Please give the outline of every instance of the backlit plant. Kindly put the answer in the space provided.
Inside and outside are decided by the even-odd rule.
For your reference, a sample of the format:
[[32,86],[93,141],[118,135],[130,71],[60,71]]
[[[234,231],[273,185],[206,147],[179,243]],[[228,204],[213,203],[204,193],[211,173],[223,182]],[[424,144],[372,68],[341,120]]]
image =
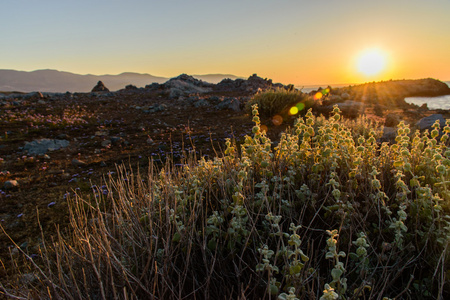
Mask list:
[[94,197],[80,193],[68,198],[72,228],[43,243],[39,259],[32,259],[23,251],[25,268],[17,271],[37,274],[37,280],[26,285],[4,287],[8,292],[24,298],[36,295],[41,298],[160,299],[198,298],[269,299],[373,299],[427,298],[442,299],[450,296],[449,262],[450,222],[450,150],[448,146],[449,122],[442,130],[437,122],[431,131],[414,132],[404,123],[399,123],[397,139],[391,144],[378,142],[382,129],[363,118],[353,122],[343,118],[337,106],[329,118],[314,116],[311,110],[297,119],[294,126],[281,135],[279,143],[275,146],[262,129],[257,105],[251,107],[255,127],[239,147],[227,139],[223,156],[195,161],[186,159],[180,167],[168,161],[160,170],[151,164],[148,171],[132,172],[121,165],[116,177],[109,176],[106,192]]

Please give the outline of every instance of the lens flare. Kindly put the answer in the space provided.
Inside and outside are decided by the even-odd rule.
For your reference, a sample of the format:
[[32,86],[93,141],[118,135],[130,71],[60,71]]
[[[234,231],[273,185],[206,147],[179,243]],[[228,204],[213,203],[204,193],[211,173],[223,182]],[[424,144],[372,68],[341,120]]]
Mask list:
[[283,118],[279,115],[275,115],[272,119],[272,123],[276,126],[278,126],[282,124],[283,122]]
[[320,100],[322,98],[323,94],[321,92],[317,92],[314,96],[314,100]]
[[294,106],[290,108],[289,113],[291,115],[295,115],[297,114],[305,108],[305,107],[304,103],[300,103],[302,102],[298,103]]
[[268,127],[265,125],[261,125],[260,128],[261,131],[266,132],[268,131]]
[[295,106],[294,106],[290,108],[289,113],[291,115],[296,115],[298,112],[299,111],[297,107]]
[[305,107],[305,104],[303,103],[299,103],[295,106],[297,107],[298,111],[302,111]]

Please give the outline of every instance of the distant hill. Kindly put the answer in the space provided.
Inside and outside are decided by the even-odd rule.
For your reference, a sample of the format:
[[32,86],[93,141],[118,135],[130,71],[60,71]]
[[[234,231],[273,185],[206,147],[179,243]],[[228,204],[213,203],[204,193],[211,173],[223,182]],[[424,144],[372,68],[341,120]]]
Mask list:
[[[153,83],[164,83],[170,78],[154,76],[149,74],[129,73],[123,73],[116,75],[83,75],[54,70],[38,70],[29,72],[23,71],[10,70],[0,69],[0,91],[11,91],[30,92],[34,91],[47,92],[90,92],[98,81],[102,81],[109,90],[113,91],[121,89],[130,84],[140,87]],[[211,83],[217,83],[225,78],[236,79],[240,77],[232,75],[220,74],[210,74],[206,75],[192,75],[196,78]]]

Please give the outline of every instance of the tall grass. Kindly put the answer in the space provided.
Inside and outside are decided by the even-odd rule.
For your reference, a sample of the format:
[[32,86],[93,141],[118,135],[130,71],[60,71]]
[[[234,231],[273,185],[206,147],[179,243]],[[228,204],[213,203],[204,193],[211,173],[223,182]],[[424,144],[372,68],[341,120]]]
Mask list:
[[336,106],[330,118],[315,118],[310,110],[304,118],[299,118],[293,129],[283,135],[275,149],[261,128],[256,105],[252,112],[255,124],[251,136],[247,136],[239,151],[229,140],[223,156],[208,160],[190,161],[181,166],[175,166],[169,162],[160,170],[151,165],[146,172],[126,170],[122,165],[117,179],[109,178],[107,196],[78,195],[70,200],[71,229],[46,242],[41,248],[40,258],[24,259],[29,274],[35,274],[35,278],[3,289],[17,297],[46,299],[327,299],[443,299],[450,296],[449,270],[450,210],[450,150],[448,146],[449,122],[440,138],[437,123],[431,132],[413,133],[403,122],[399,126],[395,144],[377,144],[380,129],[367,121],[351,122],[343,121]]
[[248,112],[252,112],[252,106],[256,104],[258,105],[260,115],[263,117],[272,117],[277,114],[287,111],[291,107],[299,103],[303,103],[306,108],[310,108],[314,101],[305,94],[299,91],[292,89],[288,90],[284,89],[277,89],[273,90],[269,90],[261,91],[255,94],[250,101],[246,104],[246,108]]

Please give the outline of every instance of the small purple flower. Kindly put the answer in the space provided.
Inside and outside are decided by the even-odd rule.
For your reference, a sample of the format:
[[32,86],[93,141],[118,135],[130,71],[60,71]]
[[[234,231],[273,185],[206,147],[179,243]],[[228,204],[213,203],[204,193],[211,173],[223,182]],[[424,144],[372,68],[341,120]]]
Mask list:
[[49,208],[55,205],[56,203],[57,202],[53,202],[53,201],[49,203],[48,206]]
[[18,215],[17,214],[17,218],[21,218],[23,215],[23,213],[22,213]]

